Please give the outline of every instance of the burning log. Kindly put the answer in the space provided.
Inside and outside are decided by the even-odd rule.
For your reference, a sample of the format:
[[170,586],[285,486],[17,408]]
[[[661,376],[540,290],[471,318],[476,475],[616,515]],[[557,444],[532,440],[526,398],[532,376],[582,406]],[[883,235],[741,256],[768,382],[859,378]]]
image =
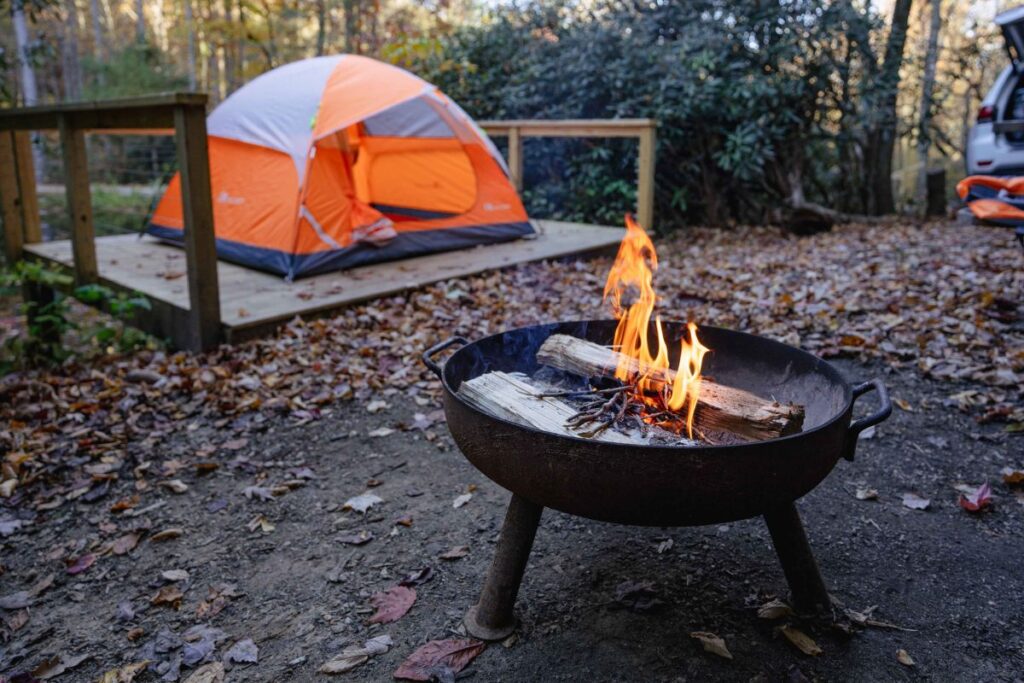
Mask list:
[[[752,441],[774,438],[801,432],[805,409],[801,406],[780,404],[776,401],[764,399],[744,390],[721,385],[702,377],[700,384],[700,392],[693,425],[696,432],[727,432],[739,438]],[[614,377],[619,363],[627,360],[623,354],[601,345],[567,335],[552,335],[543,344],[537,354],[537,362],[583,377]],[[653,371],[651,378],[655,386],[671,384],[676,372],[667,368]],[[628,359],[632,373],[639,369],[638,359]]]
[[587,432],[582,426],[573,427],[571,420],[577,416],[577,410],[566,402],[545,393],[543,389],[536,387],[514,375],[498,371],[493,371],[461,383],[457,394],[475,407],[496,416],[522,425],[557,434],[578,437],[592,436],[597,440],[619,443],[635,443],[635,439],[611,429]]

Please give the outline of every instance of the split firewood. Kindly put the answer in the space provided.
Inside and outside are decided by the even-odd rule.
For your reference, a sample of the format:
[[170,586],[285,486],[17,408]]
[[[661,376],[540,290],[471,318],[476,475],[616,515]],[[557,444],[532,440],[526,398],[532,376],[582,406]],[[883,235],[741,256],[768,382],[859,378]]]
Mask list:
[[[726,432],[748,441],[763,440],[801,432],[804,417],[804,406],[782,404],[773,400],[765,399],[747,391],[718,384],[702,377],[694,424],[695,432]],[[626,356],[607,347],[582,339],[566,335],[552,335],[543,344],[537,354],[537,362],[583,377],[614,377],[619,363]],[[676,375],[672,369],[655,372],[651,379],[655,385],[671,383]],[[630,359],[632,373],[639,370],[637,359]]]
[[[544,390],[534,386],[514,375],[498,371],[493,371],[464,382],[459,387],[458,394],[473,406],[496,416],[522,425],[557,434],[585,438],[587,429],[576,430],[567,424],[577,414],[577,410],[566,402],[554,397],[544,395]],[[611,429],[607,429],[594,436],[594,440],[618,443],[636,443],[630,437]]]

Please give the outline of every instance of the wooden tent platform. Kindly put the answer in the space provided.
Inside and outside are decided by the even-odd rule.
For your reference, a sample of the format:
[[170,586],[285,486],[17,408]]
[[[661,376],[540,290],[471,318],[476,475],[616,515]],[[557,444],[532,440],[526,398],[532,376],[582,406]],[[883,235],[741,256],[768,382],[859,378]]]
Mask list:
[[[348,305],[416,288],[439,281],[523,263],[611,249],[621,241],[624,229],[542,220],[534,222],[539,234],[536,238],[373,265],[287,282],[281,277],[221,261],[217,263],[223,341],[235,342],[264,334],[294,317],[322,315]],[[141,293],[149,299],[154,310],[139,323],[154,335],[170,339],[175,346],[186,346],[179,341],[188,325],[189,294],[185,251],[144,236],[122,235],[95,238],[96,254],[100,282],[116,290]],[[72,242],[66,240],[24,245],[25,255],[74,272]]]

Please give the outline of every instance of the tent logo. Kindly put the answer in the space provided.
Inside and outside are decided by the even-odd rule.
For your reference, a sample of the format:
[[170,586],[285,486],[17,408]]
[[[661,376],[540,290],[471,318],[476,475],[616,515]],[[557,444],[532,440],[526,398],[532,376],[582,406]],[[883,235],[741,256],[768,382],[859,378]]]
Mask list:
[[500,203],[498,204],[487,202],[483,204],[483,210],[488,211],[506,211],[511,209],[511,205],[506,203]]
[[241,205],[245,203],[245,199],[242,197],[236,197],[229,195],[227,191],[222,191],[217,196],[217,200],[219,203],[233,205]]

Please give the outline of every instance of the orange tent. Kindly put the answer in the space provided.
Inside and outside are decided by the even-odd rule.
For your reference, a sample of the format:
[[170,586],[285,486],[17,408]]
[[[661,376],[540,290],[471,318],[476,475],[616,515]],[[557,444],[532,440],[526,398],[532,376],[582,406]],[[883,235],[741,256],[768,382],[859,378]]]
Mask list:
[[[207,120],[217,254],[225,259],[292,278],[410,256],[509,240],[534,234],[522,204],[509,180],[507,167],[495,147],[464,111],[433,86],[399,68],[362,56],[342,55],[303,60],[266,72],[231,95],[212,112]],[[175,175],[151,217],[148,233],[179,245],[184,237],[179,177]]]

